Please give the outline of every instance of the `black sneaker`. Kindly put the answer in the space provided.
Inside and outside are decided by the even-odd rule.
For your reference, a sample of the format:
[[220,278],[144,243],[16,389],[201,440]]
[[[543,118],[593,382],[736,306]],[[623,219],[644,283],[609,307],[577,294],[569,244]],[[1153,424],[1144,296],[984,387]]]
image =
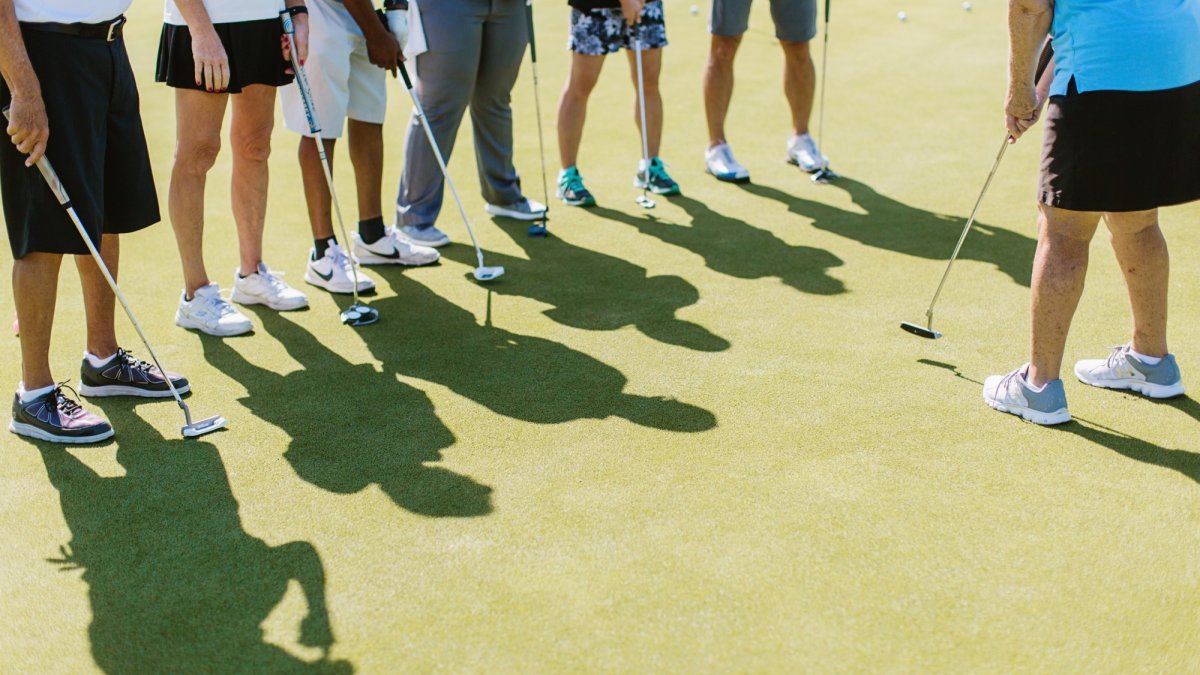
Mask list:
[[[150,363],[136,358],[129,352],[123,349],[118,349],[117,353],[103,365],[97,368],[85,357],[81,367],[81,381],[80,394],[89,397],[131,396],[156,398],[171,397],[170,390],[162,374],[157,367]],[[177,391],[182,395],[191,389],[188,381],[181,375],[174,373],[168,373]]]
[[12,415],[9,430],[16,434],[44,441],[77,444],[98,442],[112,437],[115,433],[108,422],[98,415],[86,411],[79,403],[64,392],[65,383],[60,383],[54,390],[26,403],[22,403],[18,394],[14,396]]

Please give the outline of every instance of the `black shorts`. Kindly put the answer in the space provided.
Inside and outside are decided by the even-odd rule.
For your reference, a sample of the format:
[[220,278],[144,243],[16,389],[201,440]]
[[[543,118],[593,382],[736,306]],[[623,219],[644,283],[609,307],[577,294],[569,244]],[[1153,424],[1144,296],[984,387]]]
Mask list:
[[1038,199],[1041,204],[1076,211],[1109,212],[1140,211],[1200,200],[1200,82],[1174,89],[1144,92],[1110,91],[1077,92],[1072,81],[1066,95],[1051,97],[1046,115]]
[[[230,69],[230,78],[227,93],[238,94],[244,87],[257,84],[279,87],[292,83],[293,76],[286,73],[291,65],[283,59],[281,39],[283,35],[282,22],[278,19],[215,24],[214,27],[225,49]],[[204,91],[204,85],[196,85],[191,33],[188,27],[164,24],[161,34],[156,71],[156,81],[166,83],[169,87]]]
[[[159,206],[139,110],[139,96],[122,37],[112,42],[43,31],[23,25],[22,34],[32,66],[39,79],[49,124],[49,137],[46,155],[63,183],[82,222],[97,245],[100,233],[117,234],[137,231],[160,221]],[[87,255],[87,246],[37,170],[23,166],[26,159],[7,138],[0,142],[0,193],[13,257],[20,258],[31,252]],[[0,104],[9,105],[12,92],[0,81]]]

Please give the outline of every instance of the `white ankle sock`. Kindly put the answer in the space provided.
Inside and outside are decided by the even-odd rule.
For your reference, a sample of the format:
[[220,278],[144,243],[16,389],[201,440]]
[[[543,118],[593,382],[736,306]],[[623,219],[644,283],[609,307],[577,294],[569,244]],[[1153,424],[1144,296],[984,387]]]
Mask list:
[[1147,365],[1152,366],[1158,365],[1162,360],[1163,357],[1154,357],[1141,354],[1135,351],[1131,347],[1129,354],[1141,362]]
[[111,356],[103,359],[91,353],[85,351],[85,358],[93,368],[100,368],[110,363],[116,355],[115,353]]
[[39,397],[49,393],[54,390],[54,385],[50,385],[43,388],[30,391],[25,390],[23,382],[18,384],[17,394],[22,404],[28,403]]

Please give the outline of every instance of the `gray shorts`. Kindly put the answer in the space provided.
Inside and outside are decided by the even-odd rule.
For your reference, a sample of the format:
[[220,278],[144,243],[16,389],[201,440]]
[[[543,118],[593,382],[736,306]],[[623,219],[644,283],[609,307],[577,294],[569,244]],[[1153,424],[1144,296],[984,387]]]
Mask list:
[[[786,42],[809,42],[817,35],[817,0],[770,0],[771,13],[776,27],[776,38]],[[752,0],[713,0],[710,22],[710,32],[715,35],[727,37],[740,37],[747,30]]]

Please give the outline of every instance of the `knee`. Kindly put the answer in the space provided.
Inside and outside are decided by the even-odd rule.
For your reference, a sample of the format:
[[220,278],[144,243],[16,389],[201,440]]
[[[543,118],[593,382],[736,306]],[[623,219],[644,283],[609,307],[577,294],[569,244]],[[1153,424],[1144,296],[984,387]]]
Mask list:
[[189,174],[200,175],[206,174],[214,165],[221,149],[220,136],[209,138],[197,139],[179,143],[176,148],[175,163],[175,170]]
[[596,83],[595,81],[577,77],[570,77],[567,81],[562,93],[562,101],[581,105],[586,104]]
[[263,130],[257,129],[251,132],[235,135],[231,140],[235,158],[242,162],[265,163],[269,160],[271,149],[271,136],[270,129]]
[[709,55],[709,61],[711,65],[722,67],[727,67],[732,66],[741,41],[741,37],[730,37],[713,35]]
[[786,58],[790,62],[796,65],[806,65],[812,62],[810,46],[810,42],[798,42],[780,41]]

